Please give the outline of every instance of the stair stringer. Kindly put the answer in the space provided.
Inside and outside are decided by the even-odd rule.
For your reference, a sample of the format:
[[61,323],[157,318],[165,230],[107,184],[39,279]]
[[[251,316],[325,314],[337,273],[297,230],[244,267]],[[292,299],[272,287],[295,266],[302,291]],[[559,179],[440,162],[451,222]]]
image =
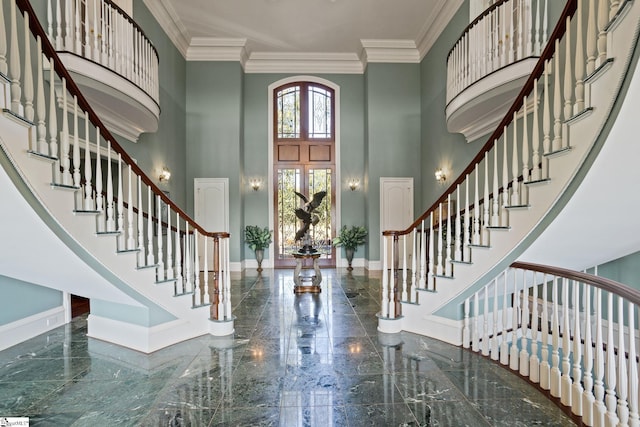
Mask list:
[[[173,281],[155,285],[156,277],[155,268],[137,269],[137,252],[117,253],[117,236],[97,236],[97,219],[93,216],[75,214],[77,190],[52,188],[53,163],[28,153],[29,141],[34,133],[34,128],[14,118],[2,116],[0,120],[0,142],[5,153],[31,194],[44,210],[57,229],[65,234],[65,240],[70,238],[83,253],[81,257],[92,268],[115,287],[144,306],[155,305],[170,314],[174,319],[155,325],[143,326],[92,315],[88,318],[89,336],[111,342],[148,353],[171,344],[208,333],[212,327],[207,311],[208,307],[192,308],[190,295],[175,297],[173,293]],[[58,290],[67,291],[63,286],[55,286]]]
[[[514,261],[526,249],[527,239],[541,232],[540,226],[546,227],[550,220],[547,216],[559,201],[568,202],[562,196],[579,174],[584,175],[581,166],[589,167],[585,160],[600,138],[606,139],[608,120],[615,120],[614,107],[619,96],[624,97],[623,85],[628,74],[635,71],[630,69],[638,39],[638,32],[640,28],[640,3],[631,1],[624,4],[624,8],[610,27],[607,35],[608,57],[614,59],[585,83],[585,108],[593,108],[584,114],[579,114],[564,124],[569,140],[570,151],[548,158],[550,181],[528,186],[530,207],[526,209],[513,209],[509,211],[509,230],[490,230],[490,248],[471,248],[471,264],[454,264],[453,278],[436,278],[435,292],[419,291],[417,304],[402,303],[400,329],[436,338],[457,345],[462,344],[462,310],[460,305],[455,316],[445,317],[437,313],[450,304],[468,297],[485,285],[487,281]],[[559,209],[553,209],[556,216]]]

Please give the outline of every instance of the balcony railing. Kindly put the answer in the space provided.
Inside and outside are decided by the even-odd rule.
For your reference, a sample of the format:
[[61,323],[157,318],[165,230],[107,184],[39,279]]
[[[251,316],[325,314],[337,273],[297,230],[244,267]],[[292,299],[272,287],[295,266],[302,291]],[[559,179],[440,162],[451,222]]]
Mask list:
[[109,0],[47,0],[47,35],[56,50],[70,52],[101,65],[118,74],[133,83],[159,104],[159,89],[158,72],[159,58],[155,48],[138,25],[121,9]]

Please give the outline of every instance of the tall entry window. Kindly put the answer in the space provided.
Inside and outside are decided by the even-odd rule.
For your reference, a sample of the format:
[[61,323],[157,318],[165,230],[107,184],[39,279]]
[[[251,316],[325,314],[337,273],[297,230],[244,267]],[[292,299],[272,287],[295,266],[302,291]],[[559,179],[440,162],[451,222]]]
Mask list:
[[314,246],[324,252],[319,262],[323,266],[335,266],[335,252],[330,242],[335,233],[335,186],[334,182],[335,170],[335,99],[333,89],[317,83],[307,82],[295,82],[278,87],[274,91],[274,136],[274,206],[275,230],[274,241],[276,249],[275,258],[275,267],[295,266],[295,261],[291,254],[299,249],[301,242],[295,242],[295,233],[301,225],[294,212],[296,208],[303,206],[304,201],[294,193],[302,193],[309,201],[319,190],[328,192],[319,208],[315,210],[321,220],[311,229],[311,235]]

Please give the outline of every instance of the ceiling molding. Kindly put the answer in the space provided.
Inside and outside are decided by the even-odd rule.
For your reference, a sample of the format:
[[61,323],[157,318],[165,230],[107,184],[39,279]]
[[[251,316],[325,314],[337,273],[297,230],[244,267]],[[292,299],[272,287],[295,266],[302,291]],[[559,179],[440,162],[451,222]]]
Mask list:
[[420,63],[420,56],[414,40],[386,40],[360,39],[363,49],[363,63]]
[[425,23],[421,32],[416,41],[416,44],[418,48],[420,60],[422,60],[428,52],[449,23],[462,4],[464,3],[464,0],[441,0],[438,6],[434,10],[431,20]]
[[343,74],[362,74],[365,68],[361,60],[356,54],[348,53],[285,53],[255,52],[250,55],[244,66],[245,73],[320,73]]
[[195,37],[191,39],[191,43],[187,50],[186,61],[237,61],[244,64],[247,59],[246,45],[247,39],[243,38],[221,38],[199,37]]
[[177,13],[167,0],[142,0],[169,38],[185,59],[186,59],[191,38],[187,29],[177,17]]

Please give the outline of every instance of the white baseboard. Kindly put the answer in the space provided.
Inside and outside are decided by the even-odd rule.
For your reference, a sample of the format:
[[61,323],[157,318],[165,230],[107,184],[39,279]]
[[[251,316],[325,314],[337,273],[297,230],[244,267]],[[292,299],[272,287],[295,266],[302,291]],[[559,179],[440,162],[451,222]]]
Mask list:
[[0,351],[24,341],[51,330],[57,327],[65,324],[65,307],[61,306],[0,326]]
[[420,321],[405,321],[403,325],[404,330],[433,338],[458,346],[462,345],[462,340],[463,320],[455,320],[433,315],[425,315],[420,318]]
[[200,325],[184,320],[179,319],[151,327],[147,327],[102,317],[90,314],[88,318],[88,336],[122,346],[145,353],[150,353],[176,343],[209,333],[208,324],[208,319],[204,319]]

